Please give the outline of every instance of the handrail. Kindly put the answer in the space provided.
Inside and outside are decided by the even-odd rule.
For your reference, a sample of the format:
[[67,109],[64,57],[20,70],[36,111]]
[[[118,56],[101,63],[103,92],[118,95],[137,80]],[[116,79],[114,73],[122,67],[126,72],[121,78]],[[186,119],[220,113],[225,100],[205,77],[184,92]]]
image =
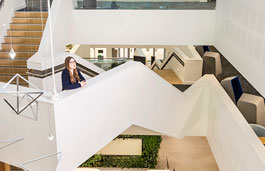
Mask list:
[[158,65],[156,62],[158,61],[156,61],[153,63],[151,69],[153,70],[156,66],[160,71],[160,69],[164,69],[169,62],[174,56],[176,60],[177,59],[182,66],[186,66],[185,65],[184,61],[180,59],[178,55],[174,52],[172,52],[169,58],[165,59],[161,64],[162,65]]
[[113,10],[122,10],[126,9],[133,10],[146,10],[144,9],[153,10],[179,10],[183,9],[202,10],[215,10],[216,2],[212,1],[203,2],[206,0],[176,0],[172,1],[172,0],[161,1],[161,2],[154,0],[145,1],[131,0],[126,1],[122,0],[73,0],[74,2],[74,9],[79,10],[96,10],[94,9],[101,10],[101,9],[106,10],[110,9]]
[[1,8],[4,4],[5,0],[0,0],[0,10]]
[[102,59],[98,59],[97,57],[93,58],[83,58],[89,61],[108,61],[112,60],[113,61],[129,61],[134,59],[132,58],[122,58],[108,57]]
[[170,168],[168,158],[166,156],[166,165],[167,167],[165,168],[169,169]]

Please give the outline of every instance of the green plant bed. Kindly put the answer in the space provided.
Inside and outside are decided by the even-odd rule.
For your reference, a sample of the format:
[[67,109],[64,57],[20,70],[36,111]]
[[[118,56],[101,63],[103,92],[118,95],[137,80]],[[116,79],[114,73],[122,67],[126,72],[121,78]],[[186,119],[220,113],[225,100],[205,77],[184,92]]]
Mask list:
[[155,136],[135,135],[121,135],[116,138],[122,138],[124,139],[129,138],[133,138],[142,139],[142,155],[138,156],[109,156],[98,154],[95,155],[90,158],[79,167],[107,167],[128,168],[155,168],[157,164],[158,154],[159,149],[162,138],[161,136]]

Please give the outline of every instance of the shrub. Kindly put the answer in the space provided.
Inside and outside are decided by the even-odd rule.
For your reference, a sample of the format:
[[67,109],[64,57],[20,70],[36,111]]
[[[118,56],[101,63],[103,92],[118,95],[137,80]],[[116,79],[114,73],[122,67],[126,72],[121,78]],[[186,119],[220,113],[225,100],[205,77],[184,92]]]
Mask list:
[[156,136],[136,135],[121,135],[116,138],[124,138],[122,139],[133,138],[142,139],[142,155],[138,156],[112,156],[97,154],[88,159],[87,161],[83,163],[80,167],[108,167],[129,168],[155,168],[157,164],[158,153],[162,139],[162,137],[160,136]]

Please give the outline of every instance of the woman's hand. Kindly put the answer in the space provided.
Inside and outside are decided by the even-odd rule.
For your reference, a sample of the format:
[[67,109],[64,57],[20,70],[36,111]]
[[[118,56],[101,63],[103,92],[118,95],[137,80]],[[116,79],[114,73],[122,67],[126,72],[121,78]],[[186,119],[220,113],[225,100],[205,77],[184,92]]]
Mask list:
[[81,81],[80,83],[81,87],[83,87],[87,84],[86,83],[85,81]]

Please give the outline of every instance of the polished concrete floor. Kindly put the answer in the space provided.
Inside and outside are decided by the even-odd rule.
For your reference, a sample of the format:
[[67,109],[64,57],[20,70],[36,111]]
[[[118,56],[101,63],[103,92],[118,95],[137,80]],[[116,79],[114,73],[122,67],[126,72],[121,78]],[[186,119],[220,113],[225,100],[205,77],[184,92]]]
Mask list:
[[[160,148],[159,153],[158,164],[155,170],[168,170],[173,171],[175,168],[175,171],[219,171],[218,167],[215,160],[208,143],[206,137],[202,136],[189,136],[182,139],[178,139],[176,138],[163,135],[162,137],[163,139]],[[146,171],[151,169],[131,169],[123,168],[125,169],[117,168],[79,168],[74,171]]]
[[194,136],[184,137],[183,139],[179,139],[172,137],[166,136],[162,136],[163,138],[162,142],[160,146],[159,157],[159,162],[156,169],[167,169],[168,165],[170,170],[181,171],[218,171],[219,169],[214,158],[213,153],[212,153],[206,137],[200,136]]

